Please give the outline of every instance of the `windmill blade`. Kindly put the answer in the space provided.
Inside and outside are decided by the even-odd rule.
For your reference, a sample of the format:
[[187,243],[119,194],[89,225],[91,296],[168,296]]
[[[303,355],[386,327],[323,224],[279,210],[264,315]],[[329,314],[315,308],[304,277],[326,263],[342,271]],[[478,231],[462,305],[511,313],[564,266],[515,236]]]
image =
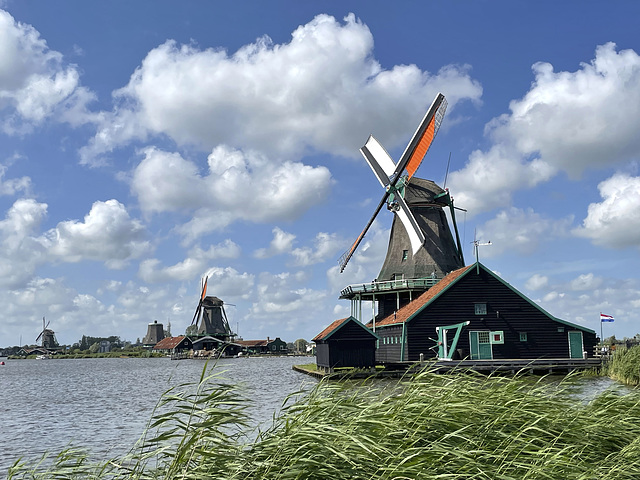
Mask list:
[[370,135],[367,141],[360,151],[371,168],[382,186],[386,188],[391,182],[390,177],[393,173],[395,169],[395,164],[392,159],[382,145],[371,135]]
[[432,104],[405,150],[395,169],[393,179],[394,184],[406,168],[410,180],[420,165],[439,129],[447,107],[447,102],[443,94],[439,92]]
[[38,336],[35,341],[36,342],[38,342],[44,333],[44,329]]
[[403,224],[410,240],[414,256],[422,246],[426,239],[415,218],[409,207],[402,196],[398,195],[395,199],[400,207],[395,213],[396,213]]
[[388,190],[383,196],[373,215],[372,216],[362,232],[353,244],[351,248],[340,257],[339,261],[340,269],[340,273],[343,272],[347,264],[369,229],[382,207],[385,203],[390,193]]
[[208,277],[208,275],[202,283],[202,289],[200,299],[192,320],[191,325],[193,325],[197,320],[199,318],[202,307],[203,302],[206,296]]

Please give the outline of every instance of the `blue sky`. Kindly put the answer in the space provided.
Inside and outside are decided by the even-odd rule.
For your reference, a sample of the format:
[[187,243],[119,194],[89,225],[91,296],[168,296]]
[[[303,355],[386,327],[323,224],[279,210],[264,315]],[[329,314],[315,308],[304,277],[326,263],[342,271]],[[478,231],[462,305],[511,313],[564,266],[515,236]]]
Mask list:
[[605,324],[604,336],[630,337],[640,332],[640,291],[638,251],[640,244],[640,37],[637,33],[640,5],[630,1],[317,2],[27,1],[0,0],[0,262],[0,345],[33,342],[45,315],[61,343],[73,343],[84,335],[142,338],[150,321],[171,322],[172,334],[182,333],[192,320],[202,277],[209,275],[209,292],[227,301],[231,324],[246,340],[278,336],[287,341],[312,337],[332,321],[350,314],[349,302],[337,300],[342,287],[375,279],[383,261],[392,217],[383,210],[344,273],[338,274],[337,259],[359,234],[383,192],[358,150],[373,133],[397,159],[437,92],[442,91],[450,102],[444,123],[417,175],[442,184],[451,154],[447,186],[465,214],[458,217],[468,263],[473,262],[472,238],[493,243],[480,249],[481,261],[553,315],[600,331],[599,312],[614,315],[616,322]]

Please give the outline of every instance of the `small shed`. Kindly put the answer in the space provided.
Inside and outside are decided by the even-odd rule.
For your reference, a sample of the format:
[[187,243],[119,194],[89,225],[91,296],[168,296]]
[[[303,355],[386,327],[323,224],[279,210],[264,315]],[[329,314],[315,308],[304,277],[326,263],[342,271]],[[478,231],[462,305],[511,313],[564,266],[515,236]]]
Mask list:
[[336,320],[311,340],[316,343],[316,362],[319,369],[331,372],[334,368],[341,367],[370,368],[375,366],[375,355],[377,335],[367,328],[352,316],[347,318]]

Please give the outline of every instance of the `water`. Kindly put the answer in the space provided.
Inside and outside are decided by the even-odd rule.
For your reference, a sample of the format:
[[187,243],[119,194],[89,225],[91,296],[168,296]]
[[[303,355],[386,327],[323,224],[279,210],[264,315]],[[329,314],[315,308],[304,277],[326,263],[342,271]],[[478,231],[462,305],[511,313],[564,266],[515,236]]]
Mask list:
[[[126,359],[5,360],[5,365],[0,367],[0,479],[19,456],[25,459],[38,458],[45,452],[57,453],[69,446],[88,448],[92,457],[96,459],[117,457],[127,452],[140,437],[161,395],[171,386],[186,382],[197,382],[205,365],[203,361],[193,360],[172,361],[166,358]],[[226,381],[241,387],[244,396],[253,400],[247,411],[253,426],[270,426],[273,415],[279,411],[285,398],[290,394],[315,384],[316,380],[292,370],[292,365],[316,362],[314,357],[254,357],[219,360],[216,369]]]

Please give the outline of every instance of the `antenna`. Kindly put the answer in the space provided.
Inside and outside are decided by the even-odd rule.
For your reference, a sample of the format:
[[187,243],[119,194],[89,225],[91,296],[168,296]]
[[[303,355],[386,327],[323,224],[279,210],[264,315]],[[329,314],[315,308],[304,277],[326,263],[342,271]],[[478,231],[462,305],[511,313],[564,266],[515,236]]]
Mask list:
[[476,260],[477,269],[477,273],[479,273],[479,251],[478,247],[483,246],[492,245],[492,241],[484,242],[480,242],[476,237],[476,232],[474,228],[474,241],[472,242],[474,246],[474,253]]

